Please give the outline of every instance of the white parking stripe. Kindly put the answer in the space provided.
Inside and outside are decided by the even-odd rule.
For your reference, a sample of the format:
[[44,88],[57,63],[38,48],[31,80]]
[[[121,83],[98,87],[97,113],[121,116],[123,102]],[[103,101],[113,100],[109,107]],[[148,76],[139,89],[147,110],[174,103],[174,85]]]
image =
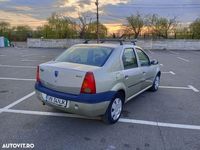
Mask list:
[[160,66],[165,66],[162,64],[160,64]]
[[34,56],[38,56],[38,54],[29,54],[25,55],[22,55],[22,57]]
[[25,60],[21,60],[19,61],[26,62],[36,62],[40,60],[27,60],[23,59]]
[[200,130],[200,126],[198,125],[191,125],[179,124],[165,123],[158,122],[158,126],[163,127],[177,128],[183,129],[187,129]]
[[7,55],[0,55],[1,56],[3,57]]
[[3,108],[3,112],[4,111],[14,106],[23,101],[27,99],[35,94],[35,91],[31,93],[27,95],[26,95],[23,97],[19,99],[14,102]]
[[[121,118],[120,117],[119,122],[124,123],[138,124],[143,125],[156,126],[163,127],[176,128],[183,129],[200,130],[200,126],[198,125],[193,125],[181,124],[167,123],[151,121],[141,120],[131,119]],[[47,112],[37,111],[23,110],[5,109],[4,108],[3,112],[14,113],[20,114],[35,115],[48,116],[65,117],[74,118],[91,119],[99,120],[102,118],[98,117],[87,117],[73,114],[63,113]]]
[[169,71],[172,75],[176,75],[173,71]]
[[3,109],[0,109],[0,113],[4,112],[3,111]]
[[181,57],[177,57],[177,58],[186,62],[191,62],[189,60]]
[[[39,57],[46,58],[46,56],[42,56],[37,54],[30,54],[26,55],[22,55],[21,57],[26,57],[35,56]],[[25,60],[27,60],[26,58]]]
[[64,113],[48,112],[37,111],[23,110],[5,109],[7,110],[3,110],[3,112],[17,113],[24,114],[36,115],[51,116],[64,117],[77,118],[90,119],[94,119],[98,120],[101,118],[99,117],[90,117],[82,116],[74,114]]
[[148,125],[157,126],[157,122],[149,121],[141,120],[129,119],[121,118],[120,117],[119,122],[128,123],[139,124]]
[[149,125],[154,126],[165,127],[176,128],[185,129],[200,130],[200,126],[198,125],[190,125],[180,124],[166,123],[160,122],[146,121],[142,120],[128,119],[121,118],[120,120],[119,118],[119,122],[129,123],[136,124]]
[[159,88],[168,89],[175,89],[188,90],[193,90],[195,92],[199,92],[199,90],[194,87],[195,86],[189,85],[186,87],[180,87],[166,86],[159,86]]
[[0,67],[4,67],[13,68],[29,68],[34,69],[38,67],[32,66],[22,66],[8,65],[1,65],[0,63]]
[[168,71],[170,72],[162,72],[162,74],[170,74],[174,75],[176,74],[172,71]]
[[195,92],[199,92],[200,91],[191,85],[188,85],[189,88]]
[[191,90],[191,88],[187,87],[181,87],[167,86],[159,86],[159,88],[168,89],[180,89],[187,90]]
[[170,53],[178,55],[179,53],[169,50]]
[[0,80],[8,80],[21,81],[37,81],[35,79],[31,79],[17,78],[10,78],[0,77]]

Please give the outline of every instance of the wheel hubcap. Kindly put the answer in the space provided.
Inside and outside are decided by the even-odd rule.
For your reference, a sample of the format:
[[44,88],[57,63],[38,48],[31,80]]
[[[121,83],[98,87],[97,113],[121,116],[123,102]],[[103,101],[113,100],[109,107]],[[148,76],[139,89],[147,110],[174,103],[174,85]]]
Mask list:
[[120,116],[122,109],[122,102],[120,98],[116,98],[113,102],[112,104],[111,111],[111,116],[113,120],[117,120]]
[[155,89],[158,89],[160,81],[158,75],[155,80]]

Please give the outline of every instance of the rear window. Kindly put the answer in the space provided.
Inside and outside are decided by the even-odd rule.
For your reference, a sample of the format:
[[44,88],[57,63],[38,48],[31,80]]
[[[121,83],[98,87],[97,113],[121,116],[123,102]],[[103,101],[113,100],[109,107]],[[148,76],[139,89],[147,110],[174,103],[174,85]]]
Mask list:
[[95,66],[99,66],[99,67],[103,66],[111,54],[112,53],[112,49],[111,48],[101,47],[80,47],[76,46],[68,49],[63,53],[61,55],[57,57],[55,61],[64,62],[68,62],[82,64]]

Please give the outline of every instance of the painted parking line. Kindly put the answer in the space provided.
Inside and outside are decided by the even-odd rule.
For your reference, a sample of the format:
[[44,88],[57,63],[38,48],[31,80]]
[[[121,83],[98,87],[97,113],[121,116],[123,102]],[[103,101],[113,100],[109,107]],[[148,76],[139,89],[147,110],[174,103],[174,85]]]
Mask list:
[[[42,56],[37,54],[26,54],[28,55],[23,55],[20,57],[27,57],[34,56],[39,57],[46,58],[46,56]],[[26,59],[25,58],[25,60],[26,60]]]
[[189,88],[195,92],[199,92],[200,91],[191,85],[188,85]]
[[143,120],[127,119],[121,118],[120,117],[119,122],[128,123],[137,124],[148,125],[152,126],[165,127],[172,128],[187,129],[196,130],[200,130],[200,126],[198,125],[192,125],[182,124],[166,123],[161,122],[147,121]]
[[29,60],[23,59],[25,60],[19,60],[22,62],[36,62],[41,60]]
[[[159,122],[153,121],[139,120],[133,119],[121,118],[120,117],[119,122],[124,123],[136,124],[145,125],[161,127],[175,128],[180,129],[200,130],[200,126],[198,125],[179,124],[169,123]],[[4,109],[3,112],[19,114],[34,115],[47,116],[62,117],[73,118],[88,119],[99,120],[102,118],[98,117],[87,117],[74,114],[63,113],[47,112],[38,111],[22,110],[8,109]]]
[[191,85],[186,86],[188,87],[181,87],[167,86],[159,86],[159,88],[168,89],[174,89],[187,90],[191,90],[195,92],[199,92],[200,91],[193,86]]
[[177,74],[172,71],[168,71],[170,72],[162,72],[162,74],[170,74],[175,75]]
[[23,101],[27,99],[35,94],[35,91],[32,92],[19,99],[14,102],[3,108],[3,111],[8,109],[14,106]]
[[17,78],[12,78],[0,77],[0,80],[8,80],[21,81],[37,81],[35,79],[31,79]]
[[173,75],[177,75],[172,71],[169,72]]
[[181,87],[167,86],[159,86],[159,88],[168,89],[178,89],[187,90],[191,90],[191,88],[187,87]]
[[170,53],[178,55],[179,53],[169,50]]
[[0,55],[1,57],[5,57],[7,55]]
[[32,66],[22,66],[8,65],[1,65],[0,63],[0,67],[4,67],[7,68],[5,67],[10,68],[25,68],[36,69],[38,67]]
[[3,109],[0,109],[0,113],[4,112],[3,111]]
[[36,54],[25,54],[27,55],[23,55],[20,57],[24,57],[35,56],[39,56]]
[[181,57],[176,57],[179,59],[186,62],[191,62],[189,60]]
[[0,108],[0,113],[1,113],[9,109],[14,106],[27,99],[35,94],[35,91],[32,92],[19,99],[8,105],[1,109]]
[[160,66],[165,66],[162,64],[160,64]]
[[[21,114],[34,115],[50,116],[63,117],[77,118],[86,119],[95,119],[99,120],[102,118],[98,117],[87,117],[74,114],[62,113],[49,112],[35,111],[25,110],[21,110],[9,109],[11,108],[18,104],[27,99],[35,94],[35,90],[34,92],[32,92],[19,99],[5,107],[1,109],[0,108],[0,113],[6,112],[9,113]],[[145,125],[153,126],[164,127],[172,128],[187,129],[196,130],[200,130],[200,126],[199,125],[195,125],[179,124],[170,123],[158,122],[153,121],[139,120],[133,119],[121,118],[120,117],[119,122],[124,123],[138,124]],[[192,88],[196,89],[193,86],[189,85],[188,88]],[[176,88],[178,88],[177,86]]]
[[4,112],[8,112],[13,113],[24,114],[35,115],[50,116],[64,117],[75,118],[88,119],[99,120],[102,118],[98,117],[89,117],[77,115],[76,114],[62,113],[48,112],[38,111],[22,110],[6,109],[2,111]]

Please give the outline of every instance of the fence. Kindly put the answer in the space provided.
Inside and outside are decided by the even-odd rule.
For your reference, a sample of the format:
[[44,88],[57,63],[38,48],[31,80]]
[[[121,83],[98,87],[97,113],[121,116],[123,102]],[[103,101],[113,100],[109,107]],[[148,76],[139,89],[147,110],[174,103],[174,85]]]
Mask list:
[[[200,40],[179,40],[169,39],[165,39],[163,40],[138,40],[137,45],[140,46],[145,49],[161,49],[178,50],[200,50]],[[85,41],[81,39],[33,39],[29,38],[27,41],[27,45],[28,47],[39,48],[66,48],[71,46],[75,44],[83,43]]]

